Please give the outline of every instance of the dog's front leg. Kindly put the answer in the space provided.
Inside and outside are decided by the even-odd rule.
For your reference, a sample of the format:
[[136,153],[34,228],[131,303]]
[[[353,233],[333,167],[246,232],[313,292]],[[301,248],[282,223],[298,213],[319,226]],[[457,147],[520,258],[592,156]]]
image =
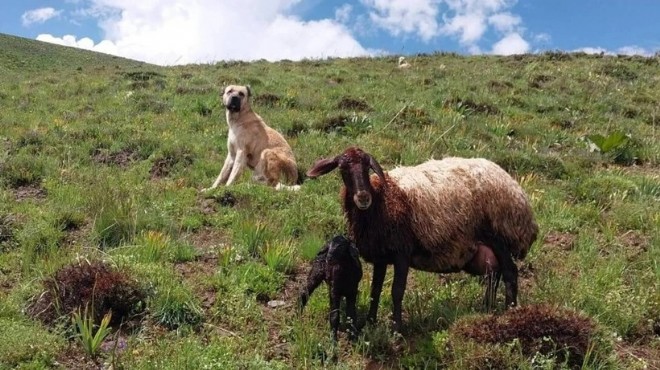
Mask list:
[[220,173],[214,182],[211,187],[203,189],[202,191],[208,191],[217,188],[220,184],[224,184],[226,183],[231,171],[234,164],[234,158],[229,151]]
[[230,173],[229,178],[226,184],[227,186],[232,184],[241,174],[247,163],[247,153],[243,150],[237,150],[235,160]]

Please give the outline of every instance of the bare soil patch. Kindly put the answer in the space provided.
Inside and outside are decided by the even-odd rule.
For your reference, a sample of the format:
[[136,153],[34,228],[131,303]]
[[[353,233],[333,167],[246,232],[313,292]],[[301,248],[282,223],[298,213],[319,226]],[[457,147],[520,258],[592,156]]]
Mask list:
[[469,99],[451,98],[444,101],[444,107],[449,108],[454,107],[458,107],[462,109],[467,109],[479,114],[493,115],[501,113],[497,107],[486,103],[479,103]]
[[149,172],[152,180],[163,178],[169,176],[172,171],[176,165],[182,163],[185,167],[193,163],[193,159],[191,154],[182,150],[181,152],[166,155],[155,160]]
[[270,344],[268,352],[265,356],[270,360],[276,359],[283,360],[290,358],[290,344],[285,337],[281,336],[286,317],[297,311],[297,300],[300,290],[306,283],[307,275],[310,267],[307,263],[297,267],[296,271],[289,276],[280,292],[272,301],[278,300],[286,303],[273,309],[266,304],[261,305],[264,320],[268,325],[268,340]]
[[138,160],[138,153],[133,149],[126,148],[119,151],[114,152],[110,152],[109,150],[101,148],[97,148],[92,155],[92,158],[95,162],[108,165],[114,165],[123,168],[129,167],[132,163]]
[[355,110],[360,111],[372,111],[373,109],[368,103],[361,99],[357,99],[348,97],[343,97],[337,105],[337,109]]
[[[641,365],[640,363],[644,363],[646,365],[645,369],[654,370],[660,369],[660,346],[656,345],[637,345],[624,342],[620,342],[615,345],[615,351],[617,356],[625,363]],[[636,368],[642,368],[641,366]]]
[[568,233],[555,231],[551,231],[544,237],[544,245],[546,245],[560,249],[566,251],[573,250],[576,239],[576,235]]
[[327,133],[338,131],[345,127],[350,120],[350,117],[344,114],[340,114],[340,115],[328,117],[326,118],[318,124],[315,125],[315,128],[323,131]]
[[280,97],[274,94],[268,93],[264,93],[254,97],[253,101],[255,105],[263,106],[268,107],[273,107],[278,105],[281,99]]
[[14,189],[14,195],[16,200],[20,202],[26,200],[35,199],[39,200],[47,198],[47,191],[43,188],[37,185],[23,185],[25,186],[20,186]]

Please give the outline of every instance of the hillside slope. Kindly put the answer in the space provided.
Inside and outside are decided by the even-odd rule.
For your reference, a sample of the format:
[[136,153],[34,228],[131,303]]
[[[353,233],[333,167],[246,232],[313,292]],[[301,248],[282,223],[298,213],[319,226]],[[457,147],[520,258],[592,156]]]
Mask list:
[[[556,53],[505,57],[444,54],[407,56],[412,68],[398,70],[396,57],[190,65],[165,68],[85,51],[0,35],[0,329],[0,368],[97,368],[101,366],[126,369],[277,368],[535,368],[660,368],[660,59]],[[295,300],[312,258],[329,237],[346,231],[338,195],[342,179],[335,173],[303,183],[300,192],[279,192],[252,182],[250,170],[233,186],[202,194],[217,176],[226,154],[227,127],[219,93],[226,83],[251,84],[254,110],[287,138],[303,171],[319,158],[334,156],[353,144],[372,154],[385,170],[451,155],[490,158],[512,173],[529,195],[541,233],[520,267],[519,301],[525,310],[491,317],[480,304],[484,288],[479,279],[460,273],[439,276],[412,270],[404,302],[404,336],[389,333],[391,270],[387,276],[377,325],[367,326],[354,344],[341,337],[336,365],[326,361],[332,353],[327,316],[327,289],[319,288],[301,316],[296,314]],[[87,304],[93,306],[96,320],[111,308],[113,333],[100,349],[85,351],[70,318]],[[372,267],[364,263],[365,276],[359,287],[358,322],[365,320]],[[500,289],[495,313],[503,314],[503,293]]]
[[0,68],[8,70],[21,70],[26,72],[31,71],[56,68],[67,69],[75,69],[81,67],[91,67],[103,65],[107,66],[130,67],[142,66],[146,64],[141,62],[101,53],[53,44],[43,42],[5,34],[0,34]]

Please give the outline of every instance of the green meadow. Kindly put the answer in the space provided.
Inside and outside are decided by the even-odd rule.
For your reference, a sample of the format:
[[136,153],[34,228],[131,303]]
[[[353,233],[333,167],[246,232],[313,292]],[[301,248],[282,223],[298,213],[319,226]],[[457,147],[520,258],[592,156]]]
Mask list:
[[[557,52],[512,56],[463,56],[450,53],[406,56],[412,68],[397,69],[397,56],[324,60],[235,62],[165,67],[0,34],[0,369],[84,368],[141,369],[287,369],[294,368],[385,369],[389,368],[660,369],[660,58],[580,54]],[[485,157],[499,164],[517,179],[529,195],[541,231],[526,260],[520,262],[519,312],[505,312],[502,287],[493,313],[481,307],[484,288],[479,278],[462,273],[439,275],[412,270],[404,300],[404,329],[401,336],[392,334],[389,327],[391,270],[386,277],[377,325],[367,325],[354,343],[343,333],[336,348],[331,345],[326,287],[318,288],[302,315],[296,313],[296,296],[314,256],[327,239],[346,230],[338,195],[342,179],[336,173],[303,182],[300,192],[279,191],[254,183],[248,170],[237,184],[202,194],[218,174],[226,154],[227,127],[218,92],[227,84],[247,84],[253,89],[253,109],[288,139],[303,172],[319,158],[337,155],[349,146],[359,146],[374,156],[385,170],[447,156]],[[366,319],[372,266],[363,263],[365,275],[359,287],[358,322]]]

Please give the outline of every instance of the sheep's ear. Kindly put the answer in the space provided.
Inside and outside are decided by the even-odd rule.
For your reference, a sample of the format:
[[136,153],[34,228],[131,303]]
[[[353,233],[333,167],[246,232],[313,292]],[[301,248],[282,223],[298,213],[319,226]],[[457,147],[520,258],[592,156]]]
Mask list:
[[383,182],[384,184],[385,182],[385,177],[383,171],[381,167],[378,163],[371,155],[367,154],[369,158],[369,165],[372,170],[380,177]]
[[252,91],[250,86],[248,85],[246,85],[247,95],[249,97],[253,96],[252,95]]
[[315,164],[307,171],[306,175],[311,178],[314,178],[325,174],[333,170],[338,166],[338,162],[336,157],[332,158],[321,159],[317,160]]

